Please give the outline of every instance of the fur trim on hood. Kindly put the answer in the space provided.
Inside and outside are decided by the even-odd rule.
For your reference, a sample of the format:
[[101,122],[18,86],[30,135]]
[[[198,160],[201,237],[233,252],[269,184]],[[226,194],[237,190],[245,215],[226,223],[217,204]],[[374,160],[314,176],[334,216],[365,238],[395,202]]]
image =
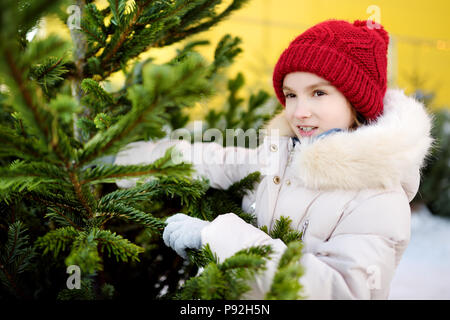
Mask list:
[[[298,175],[308,188],[325,190],[336,189],[345,189],[350,190],[370,188],[378,188],[387,189],[394,188],[400,184],[411,202],[419,188],[422,167],[433,143],[433,139],[431,135],[432,117],[426,110],[422,103],[411,97],[406,96],[402,89],[388,89],[384,98],[384,112],[376,121],[358,128],[353,131],[336,132],[321,139],[304,138],[295,148],[293,163],[298,169]],[[278,129],[280,136],[295,136],[286,119],[283,111],[270,120],[265,127],[269,135],[272,129]]]

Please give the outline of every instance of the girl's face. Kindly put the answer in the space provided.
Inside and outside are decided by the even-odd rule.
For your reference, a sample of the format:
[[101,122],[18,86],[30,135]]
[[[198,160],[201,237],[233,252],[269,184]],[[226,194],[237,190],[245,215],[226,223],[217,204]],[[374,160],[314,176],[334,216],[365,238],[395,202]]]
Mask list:
[[[292,129],[300,139],[310,136],[316,136],[328,130],[335,128],[346,130],[351,127],[354,121],[354,115],[352,107],[350,103],[340,91],[326,80],[312,73],[306,72],[294,72],[286,75],[283,82],[283,91],[285,96],[286,104],[285,114]],[[312,127],[314,130],[306,129],[302,127]]]

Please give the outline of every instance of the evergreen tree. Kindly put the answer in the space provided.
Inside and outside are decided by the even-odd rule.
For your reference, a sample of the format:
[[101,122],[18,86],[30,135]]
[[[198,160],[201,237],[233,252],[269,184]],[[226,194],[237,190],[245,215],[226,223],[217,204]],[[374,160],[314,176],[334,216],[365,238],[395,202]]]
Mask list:
[[433,214],[450,218],[450,151],[448,147],[450,139],[450,131],[448,130],[450,123],[450,111],[446,108],[440,108],[432,109],[433,104],[436,108],[435,102],[436,92],[432,90],[424,90],[427,80],[417,70],[413,70],[411,73],[406,75],[408,81],[414,90],[413,96],[424,104],[427,108],[433,119],[433,125],[431,129],[431,135],[435,140],[429,156],[425,159],[426,163],[421,173],[421,181],[418,192],[412,202],[412,204],[422,203],[426,205]]
[[[160,236],[168,216],[180,212],[210,220],[229,209],[252,223],[253,217],[240,209],[240,199],[259,177],[256,172],[226,191],[215,190],[209,187],[208,181],[191,179],[192,166],[186,163],[176,164],[171,160],[171,148],[161,158],[148,165],[114,165],[105,160],[133,141],[156,140],[185,125],[189,119],[184,109],[214,94],[214,84],[223,68],[229,66],[240,51],[238,39],[226,34],[217,44],[213,62],[208,62],[194,50],[196,46],[209,44],[204,41],[188,42],[172,59],[163,64],[154,64],[151,58],[141,62],[137,59],[142,52],[174,44],[214,26],[244,5],[247,0],[234,0],[220,13],[217,8],[222,1],[194,0],[135,1],[109,0],[106,8],[100,10],[94,1],[78,0],[75,5],[66,1],[5,1],[2,10],[0,24],[0,236],[0,278],[2,285],[0,297],[79,299],[103,299],[139,296],[144,290],[147,298],[161,298],[178,292],[180,283],[196,274],[198,265],[183,261],[170,249],[163,245]],[[237,298],[246,288],[244,282],[254,274],[247,266],[254,266],[255,272],[261,269],[271,248],[254,248],[237,254],[238,258],[220,267],[214,259],[203,259],[205,270],[229,270],[234,268],[241,271],[231,274],[226,280],[237,284],[232,294],[222,296]],[[239,76],[229,84],[229,112],[225,117],[231,128],[256,126],[256,120],[269,116],[254,116],[254,112],[269,96],[261,92],[250,98],[245,124],[236,122],[234,117],[241,102],[233,98],[243,82]],[[40,18],[55,12],[70,27],[71,41],[67,42],[54,35],[29,40],[30,31],[37,26]],[[66,266],[79,265],[81,272],[81,289],[72,290],[66,287]],[[123,86],[116,91],[106,90],[104,84],[117,70],[125,74]],[[115,183],[118,179],[139,178],[134,189],[118,190]],[[280,271],[292,265],[284,259]],[[291,257],[299,257],[295,248],[289,251]],[[208,293],[200,297],[217,297]]]
[[[266,270],[266,262],[271,259],[272,250],[271,246],[256,246],[241,250],[221,263],[207,244],[199,253],[189,252],[190,260],[199,267],[204,268],[199,276],[189,279],[176,295],[177,299],[230,300],[235,300],[240,298],[251,289],[248,282],[258,274]],[[287,249],[281,256],[270,290],[266,295],[265,299],[272,300],[291,300],[302,299],[302,285],[298,282],[304,271],[299,262],[302,255],[301,233],[291,229],[291,222],[290,218],[282,216],[275,223],[273,228],[269,233],[266,228],[260,228],[274,238],[280,239],[287,245]]]
[[[450,217],[450,151],[448,147],[450,140],[450,132],[448,129],[450,125],[450,111],[447,109],[442,109],[435,111],[430,111],[434,119],[431,134],[435,140],[435,142],[430,155],[427,159],[426,165],[423,169],[421,183],[419,187],[419,191],[414,200],[414,203],[420,202],[425,203],[433,214],[446,217]],[[425,93],[421,90],[416,90],[414,94],[416,98],[422,101],[428,108],[432,103],[434,99],[434,93]]]

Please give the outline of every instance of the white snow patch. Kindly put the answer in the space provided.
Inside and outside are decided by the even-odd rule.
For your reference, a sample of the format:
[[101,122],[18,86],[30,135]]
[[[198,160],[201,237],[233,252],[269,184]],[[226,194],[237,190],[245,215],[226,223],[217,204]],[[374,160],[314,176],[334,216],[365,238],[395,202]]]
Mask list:
[[401,299],[408,300],[427,300],[431,299],[442,300],[450,299],[450,219],[432,215],[426,206],[421,206],[412,212],[411,221],[411,238],[410,243],[403,255],[398,266],[392,282],[389,298],[395,300]]

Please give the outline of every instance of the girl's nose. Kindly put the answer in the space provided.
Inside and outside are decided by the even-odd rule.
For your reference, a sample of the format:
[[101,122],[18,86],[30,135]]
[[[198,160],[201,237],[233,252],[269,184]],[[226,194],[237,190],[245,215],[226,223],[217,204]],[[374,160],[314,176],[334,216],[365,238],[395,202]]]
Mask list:
[[299,119],[303,118],[307,118],[311,116],[311,113],[308,107],[303,103],[299,102],[296,107],[294,114],[294,118],[295,117]]

